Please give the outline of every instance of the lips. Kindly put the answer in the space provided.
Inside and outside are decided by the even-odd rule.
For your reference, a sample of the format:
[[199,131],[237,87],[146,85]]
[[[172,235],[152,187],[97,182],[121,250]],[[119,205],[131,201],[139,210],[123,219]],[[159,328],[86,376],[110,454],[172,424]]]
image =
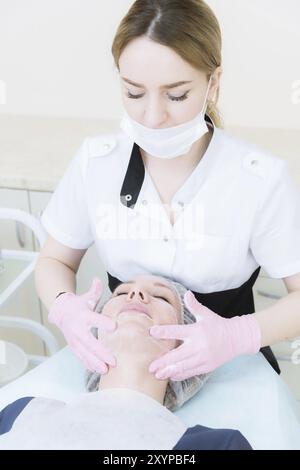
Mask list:
[[140,303],[128,303],[123,307],[119,313],[121,313],[128,310],[133,310],[144,313],[145,314],[149,317],[151,318],[151,317],[148,311],[147,307]]

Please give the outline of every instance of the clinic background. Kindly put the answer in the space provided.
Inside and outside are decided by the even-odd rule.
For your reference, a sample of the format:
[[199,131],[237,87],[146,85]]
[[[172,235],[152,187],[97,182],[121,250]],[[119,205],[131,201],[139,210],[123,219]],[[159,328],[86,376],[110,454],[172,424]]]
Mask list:
[[[111,53],[112,42],[117,26],[132,4],[134,0],[0,0],[0,207],[19,208],[39,217],[74,154],[85,137],[117,129],[122,113],[122,105],[119,81]],[[300,31],[299,26],[300,0],[206,0],[219,20],[223,37],[223,72],[218,106],[227,131],[258,144],[287,160],[292,174],[300,187]],[[22,316],[41,323],[54,333],[62,347],[65,343],[57,329],[48,323],[46,310],[36,296],[33,280],[29,279],[3,308],[0,301],[0,314]],[[30,230],[13,223],[1,221],[0,248],[39,250]],[[268,279],[262,272],[255,287],[255,302],[257,311],[274,302],[275,296],[286,295],[281,280]],[[106,282],[105,273],[91,246],[82,262],[77,277],[79,294],[89,289],[91,278],[97,274]],[[45,345],[30,333],[2,329],[0,338],[18,343],[26,352],[34,354],[49,354]],[[300,404],[300,365],[296,366],[289,361],[280,361],[283,377],[295,393]],[[282,344],[273,349],[279,357],[290,357],[293,351],[290,345]],[[5,278],[0,276],[0,294],[5,285]]]

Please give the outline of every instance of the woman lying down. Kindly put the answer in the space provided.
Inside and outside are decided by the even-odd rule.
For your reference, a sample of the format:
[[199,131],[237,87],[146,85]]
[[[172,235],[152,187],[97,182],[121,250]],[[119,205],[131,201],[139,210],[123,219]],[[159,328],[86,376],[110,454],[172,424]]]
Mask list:
[[[195,376],[182,381],[160,380],[148,371],[149,364],[155,359],[180,345],[181,341],[155,338],[149,334],[149,329],[156,324],[188,324],[196,321],[195,317],[186,307],[183,300],[186,289],[178,283],[165,278],[149,275],[141,275],[133,278],[130,282],[119,284],[108,301],[102,306],[100,301],[94,309],[99,313],[112,317],[117,323],[117,328],[112,332],[99,332],[102,344],[113,352],[117,360],[117,365],[109,368],[107,373],[101,376],[95,372],[87,372],[86,381],[88,392],[81,395],[71,403],[39,397],[28,397],[19,399],[6,407],[0,414],[0,449],[103,449],[107,450],[168,449],[178,450],[223,449],[251,449],[250,444],[239,431],[227,429],[213,429],[199,425],[189,428],[173,413],[200,390],[208,378],[208,374]],[[93,328],[93,333],[97,337],[97,329]]]

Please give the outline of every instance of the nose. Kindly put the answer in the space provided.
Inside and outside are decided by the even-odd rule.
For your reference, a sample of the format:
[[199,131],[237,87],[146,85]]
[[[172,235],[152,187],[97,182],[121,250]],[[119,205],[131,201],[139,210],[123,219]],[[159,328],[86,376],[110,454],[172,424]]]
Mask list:
[[146,303],[149,301],[149,297],[146,291],[140,287],[134,286],[136,287],[132,287],[128,293],[127,298],[128,301],[140,301]]
[[153,129],[158,129],[164,126],[167,121],[167,112],[163,103],[161,99],[157,98],[153,98],[155,99],[150,99],[145,110],[144,115],[144,126]]

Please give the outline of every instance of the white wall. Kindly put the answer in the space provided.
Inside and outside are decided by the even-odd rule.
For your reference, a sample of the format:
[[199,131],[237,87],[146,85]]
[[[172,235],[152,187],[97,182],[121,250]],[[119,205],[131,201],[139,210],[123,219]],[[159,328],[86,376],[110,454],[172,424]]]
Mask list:
[[[116,27],[133,1],[129,0],[0,0],[0,79],[6,83],[6,102],[0,101],[0,114],[9,114],[110,119],[119,119],[122,111],[119,84],[110,50]],[[211,0],[207,0],[215,12],[220,22],[223,34],[223,76],[220,106],[226,125],[287,128],[300,128],[300,81],[300,50],[300,0]]]

